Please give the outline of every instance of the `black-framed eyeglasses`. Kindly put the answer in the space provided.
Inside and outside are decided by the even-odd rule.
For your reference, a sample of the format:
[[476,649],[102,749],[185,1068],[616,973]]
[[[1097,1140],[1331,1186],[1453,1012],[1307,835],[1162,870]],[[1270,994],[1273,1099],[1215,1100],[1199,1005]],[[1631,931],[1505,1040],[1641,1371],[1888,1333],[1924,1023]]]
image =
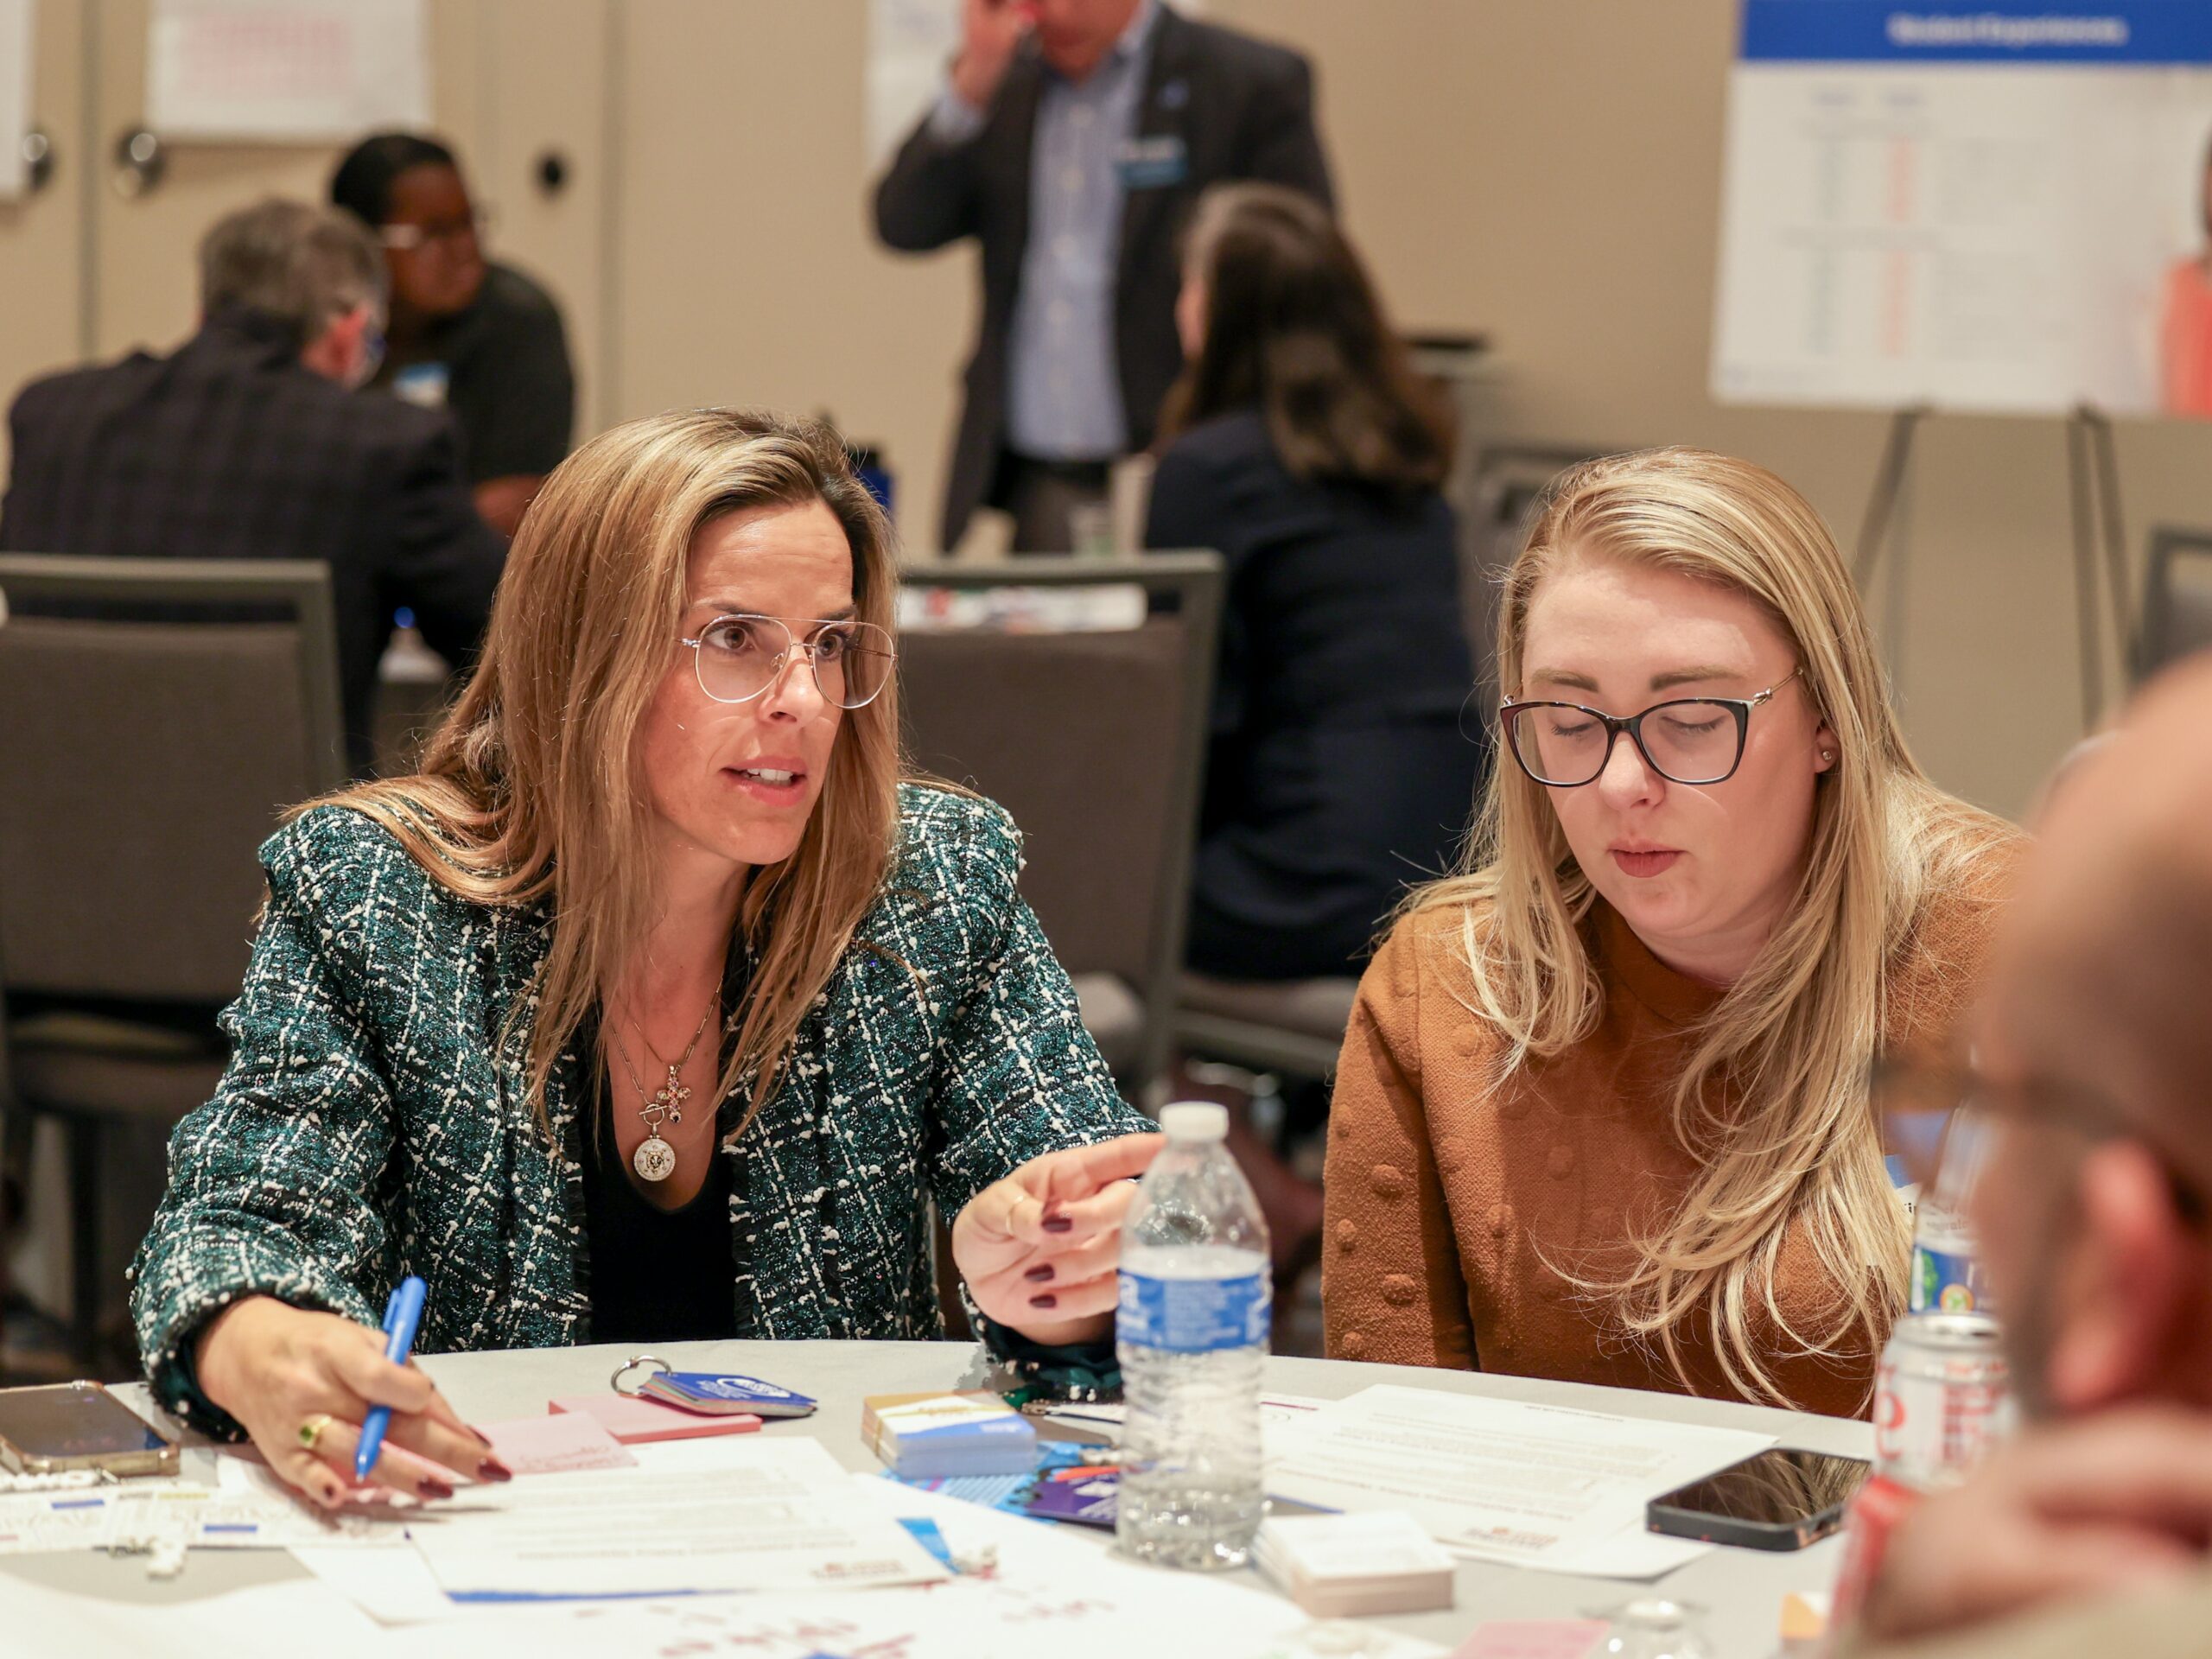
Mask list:
[[2212,1213],[2204,1189],[2171,1154],[2110,1099],[2091,1088],[2045,1080],[2000,1084],[1955,1060],[1885,1056],[1870,1071],[1870,1096],[1880,1126],[1885,1154],[1897,1160],[1907,1179],[1955,1205],[1988,1156],[1990,1128],[2000,1122],[2059,1130],[2094,1143],[2126,1140],[2139,1142],[2153,1154],[2164,1172],[2177,1213],[2192,1226],[2202,1226]]
[[1804,671],[1802,664],[1788,677],[1749,698],[1694,698],[1661,702],[1631,716],[1615,716],[1589,707],[1567,702],[1504,700],[1499,712],[1508,746],[1523,771],[1538,784],[1554,788],[1582,787],[1601,777],[1620,734],[1628,734],[1648,766],[1670,782],[1688,785],[1715,785],[1732,778],[1742,760],[1751,714]]
[[761,696],[776,683],[794,655],[804,654],[824,701],[848,710],[862,708],[878,697],[889,682],[895,657],[890,634],[879,626],[855,620],[801,620],[797,626],[808,630],[804,639],[794,634],[791,625],[774,617],[742,613],[718,616],[701,628],[697,636],[678,641],[693,649],[698,684],[708,697],[721,702],[743,702]]

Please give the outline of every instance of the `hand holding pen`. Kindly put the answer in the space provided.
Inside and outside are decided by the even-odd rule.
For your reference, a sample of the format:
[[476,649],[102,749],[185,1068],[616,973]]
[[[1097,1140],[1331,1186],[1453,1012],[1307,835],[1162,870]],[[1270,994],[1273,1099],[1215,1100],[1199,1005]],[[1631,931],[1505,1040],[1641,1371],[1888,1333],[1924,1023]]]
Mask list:
[[[232,1304],[211,1321],[197,1342],[195,1370],[201,1392],[242,1425],[274,1471],[324,1508],[399,1491],[426,1501],[452,1496],[454,1473],[474,1480],[503,1481],[512,1477],[484,1438],[463,1421],[423,1371],[386,1357],[391,1337],[335,1315],[295,1307],[271,1297],[256,1294]],[[354,1473],[369,1421],[380,1408],[387,1426],[378,1433],[386,1450],[372,1459],[365,1484]]]

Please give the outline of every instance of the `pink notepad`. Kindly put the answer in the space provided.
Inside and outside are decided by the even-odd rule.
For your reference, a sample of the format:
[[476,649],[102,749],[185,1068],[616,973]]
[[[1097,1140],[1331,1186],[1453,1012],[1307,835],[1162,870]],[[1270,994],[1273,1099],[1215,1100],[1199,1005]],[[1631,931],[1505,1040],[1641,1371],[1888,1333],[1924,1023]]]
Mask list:
[[480,1431],[491,1440],[494,1452],[513,1474],[568,1473],[590,1470],[635,1466],[636,1459],[595,1417],[579,1412],[556,1412],[543,1416],[479,1426]]
[[753,1432],[760,1429],[763,1419],[753,1414],[705,1415],[685,1412],[652,1401],[611,1393],[555,1399],[550,1402],[549,1411],[584,1413],[596,1418],[617,1440],[626,1445]]

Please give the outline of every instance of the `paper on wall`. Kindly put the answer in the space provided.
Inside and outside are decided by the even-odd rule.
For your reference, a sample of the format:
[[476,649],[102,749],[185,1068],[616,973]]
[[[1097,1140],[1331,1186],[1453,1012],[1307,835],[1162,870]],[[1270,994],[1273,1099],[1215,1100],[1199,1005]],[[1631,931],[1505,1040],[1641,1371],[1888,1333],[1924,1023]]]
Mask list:
[[880,168],[935,100],[944,85],[948,65],[960,43],[960,0],[870,0],[865,85],[867,151],[871,169]]
[[165,138],[289,143],[347,142],[378,127],[425,127],[431,113],[423,0],[153,0],[149,16],[146,97],[147,123]]

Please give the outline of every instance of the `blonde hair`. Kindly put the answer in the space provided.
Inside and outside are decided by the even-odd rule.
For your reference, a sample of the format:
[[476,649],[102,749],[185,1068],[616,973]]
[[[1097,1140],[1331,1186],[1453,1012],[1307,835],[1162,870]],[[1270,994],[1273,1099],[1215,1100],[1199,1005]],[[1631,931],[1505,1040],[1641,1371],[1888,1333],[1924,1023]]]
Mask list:
[[[480,906],[549,906],[550,944],[529,994],[511,1010],[500,1042],[526,1041],[529,1104],[546,1128],[545,1091],[553,1066],[648,935],[657,879],[635,737],[677,646],[690,547],[702,527],[727,512],[821,502],[836,517],[851,549],[855,605],[860,620],[893,628],[897,578],[892,529],[828,426],[750,411],[705,410],[635,420],[592,440],[555,470],[525,515],[507,559],[481,658],[459,701],[430,736],[416,774],[356,786],[328,798],[384,826],[442,888]],[[898,817],[898,701],[895,678],[874,702],[844,715],[818,802],[791,856],[753,873],[741,898],[737,929],[754,959],[719,1094],[753,1081],[748,1121],[773,1094],[807,1007],[826,983],[881,886],[891,860]]]
[[[1685,574],[1746,594],[1791,642],[1808,696],[1835,735],[1836,764],[1821,778],[1802,879],[1786,920],[1702,1025],[1671,1100],[1673,1132],[1702,1167],[1675,1211],[1630,1243],[1624,1268],[1565,1271],[1635,1339],[1656,1344],[1686,1382],[1680,1332],[1700,1325],[1731,1385],[1748,1397],[1789,1404],[1762,1351],[1834,1357],[1878,1350],[1905,1296],[1910,1239],[1869,1103],[1866,1071],[1883,1027],[1889,964],[1930,896],[1956,885],[2004,830],[1999,821],[1938,791],[1912,759],[1895,716],[1863,606],[1829,535],[1811,506],[1777,476],[1748,462],[1695,450],[1668,448],[1586,462],[1554,482],[1503,582],[1497,642],[1499,684],[1518,687],[1529,604],[1545,576],[1570,559],[1597,556]],[[1472,982],[1466,1006],[1503,1033],[1499,1086],[1532,1059],[1556,1056],[1590,1036],[1603,1014],[1603,991],[1582,933],[1598,893],[1573,856],[1544,788],[1501,756],[1459,873],[1413,894],[1404,912],[1462,911],[1461,945]],[[1791,1228],[1801,1230],[1841,1300],[1814,1330],[1791,1328],[1775,1289],[1781,1249]]]

